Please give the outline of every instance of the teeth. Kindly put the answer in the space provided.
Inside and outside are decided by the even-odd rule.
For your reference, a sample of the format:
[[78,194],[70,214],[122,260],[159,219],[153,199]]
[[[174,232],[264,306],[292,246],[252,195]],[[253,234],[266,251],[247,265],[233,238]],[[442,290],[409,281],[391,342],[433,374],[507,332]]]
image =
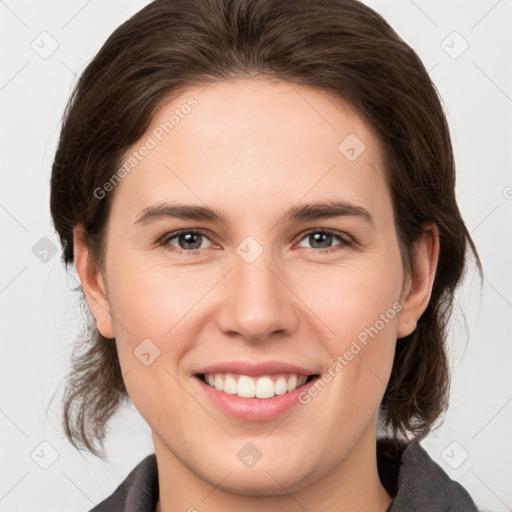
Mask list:
[[246,398],[254,398],[255,394],[255,386],[254,382],[250,377],[246,376],[240,376],[238,382],[237,388],[237,392],[238,396]]
[[274,383],[270,377],[262,377],[257,380],[256,387],[256,397],[261,399],[266,398],[270,398],[276,395],[275,394]]
[[237,394],[237,381],[231,376],[227,376],[224,382],[224,386],[223,391],[229,394]]
[[287,391],[287,382],[285,378],[283,377],[279,377],[276,381],[274,385],[274,390],[276,395],[281,395],[286,393]]
[[306,383],[308,375],[284,374],[269,376],[253,377],[228,373],[216,373],[214,374],[206,374],[203,379],[207,384],[219,391],[245,398],[258,398],[262,399],[271,398],[276,395],[281,395],[292,391]]
[[287,384],[287,391],[289,392],[294,390],[295,389],[296,389],[298,381],[297,376],[293,375],[288,379]]

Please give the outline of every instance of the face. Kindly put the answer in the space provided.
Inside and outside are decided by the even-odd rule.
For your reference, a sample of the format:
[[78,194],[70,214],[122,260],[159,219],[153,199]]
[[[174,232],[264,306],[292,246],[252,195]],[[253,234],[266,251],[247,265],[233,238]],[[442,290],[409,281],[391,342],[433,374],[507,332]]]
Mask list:
[[243,80],[188,89],[161,106],[145,135],[127,152],[124,176],[115,189],[108,226],[104,273],[97,279],[106,299],[86,293],[102,335],[115,337],[126,386],[133,403],[152,429],[156,453],[215,486],[224,476],[223,488],[246,494],[292,492],[343,466],[363,444],[374,449],[377,413],[391,372],[396,338],[410,333],[415,312],[407,302],[410,289],[404,270],[395,231],[392,204],[378,142],[370,127],[345,104],[322,91],[278,82]]

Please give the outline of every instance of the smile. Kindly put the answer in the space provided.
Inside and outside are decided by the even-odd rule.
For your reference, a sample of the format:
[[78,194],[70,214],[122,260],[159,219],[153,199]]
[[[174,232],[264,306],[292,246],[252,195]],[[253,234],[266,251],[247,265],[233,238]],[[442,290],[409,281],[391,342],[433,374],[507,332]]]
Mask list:
[[[199,392],[212,404],[226,414],[244,421],[258,422],[272,420],[282,417],[296,407],[301,406],[299,395],[307,392],[308,388],[315,385],[316,381],[320,378],[318,374],[310,375],[299,373],[273,374],[275,373],[245,375],[219,371],[215,372],[196,374],[194,380],[199,386]],[[259,398],[263,396],[267,398]]]
[[291,392],[305,384],[315,376],[309,375],[284,373],[268,375],[254,376],[223,372],[201,374],[200,378],[207,384],[218,391],[232,395],[236,395],[242,398],[251,398],[268,399],[278,395],[282,395]]

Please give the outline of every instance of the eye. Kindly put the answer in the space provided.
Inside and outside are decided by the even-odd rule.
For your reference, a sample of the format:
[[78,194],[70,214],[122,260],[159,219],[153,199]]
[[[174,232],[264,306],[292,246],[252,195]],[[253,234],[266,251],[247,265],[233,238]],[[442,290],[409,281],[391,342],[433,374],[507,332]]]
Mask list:
[[207,235],[201,231],[191,230],[180,230],[167,235],[158,243],[161,245],[166,247],[171,246],[173,250],[175,250],[180,253],[189,253],[193,254],[198,250],[206,248],[203,242],[208,239]]
[[[158,244],[175,252],[182,253],[194,254],[199,250],[207,248],[205,241],[209,240],[208,236],[204,232],[197,230],[181,230],[165,235]],[[311,252],[329,253],[340,250],[353,244],[352,240],[344,233],[332,230],[324,229],[312,229],[302,235],[301,240],[307,240],[311,245]],[[336,239],[341,242],[332,247],[332,242]]]
[[[341,250],[353,244],[352,240],[350,240],[348,236],[343,233],[336,231],[324,229],[312,229],[304,234],[302,240],[306,240],[310,243],[313,250],[307,252],[314,252],[327,253]],[[332,247],[332,244],[334,239],[340,240],[342,242]]]

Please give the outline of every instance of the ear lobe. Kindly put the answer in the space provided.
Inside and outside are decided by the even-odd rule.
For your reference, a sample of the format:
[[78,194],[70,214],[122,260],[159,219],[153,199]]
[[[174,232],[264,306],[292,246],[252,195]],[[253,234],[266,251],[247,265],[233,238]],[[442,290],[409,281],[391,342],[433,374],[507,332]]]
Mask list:
[[97,267],[90,253],[89,246],[84,231],[83,226],[79,225],[73,229],[74,251],[74,264],[82,285],[88,305],[96,321],[99,332],[105,337],[111,339],[115,337],[114,332],[110,306],[103,277]]
[[430,299],[436,272],[439,254],[439,233],[437,228],[434,224],[430,223],[425,225],[423,233],[415,244],[412,256],[412,269],[410,275],[407,276],[401,303],[403,308],[400,312],[397,325],[397,337],[402,338],[411,334],[416,328],[417,322],[427,307]]

